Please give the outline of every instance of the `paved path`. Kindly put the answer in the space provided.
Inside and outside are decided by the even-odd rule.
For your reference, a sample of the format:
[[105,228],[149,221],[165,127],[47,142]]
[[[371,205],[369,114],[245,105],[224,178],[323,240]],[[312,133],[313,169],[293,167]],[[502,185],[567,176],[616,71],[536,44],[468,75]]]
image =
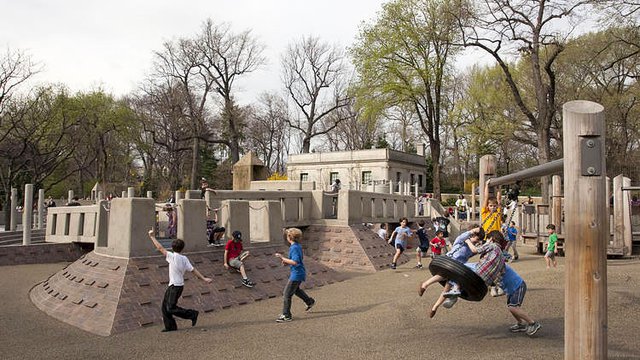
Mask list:
[[[512,266],[527,280],[528,288],[524,308],[544,326],[535,337],[510,333],[507,328],[514,322],[505,307],[506,297],[488,298],[479,303],[460,301],[452,310],[441,309],[433,320],[426,317],[427,311],[440,289],[430,288],[422,299],[417,296],[417,285],[429,271],[413,269],[413,262],[401,266],[395,271],[388,270],[368,275],[356,276],[344,282],[311,290],[310,294],[318,301],[311,313],[304,313],[302,302],[294,298],[294,322],[279,324],[274,321],[281,310],[282,298],[265,300],[237,308],[204,314],[196,327],[191,328],[187,322],[179,320],[179,332],[160,333],[161,327],[155,326],[109,337],[102,337],[84,332],[47,316],[32,305],[28,297],[28,289],[63,267],[63,264],[29,265],[0,267],[0,286],[2,293],[0,350],[2,359],[177,359],[213,359],[217,357],[232,359],[282,359],[286,357],[313,359],[414,359],[423,358],[468,359],[563,359],[563,333],[564,263],[561,257],[558,270],[546,270],[541,255],[525,255]],[[616,359],[640,359],[640,349],[637,344],[640,323],[640,260],[615,260],[609,262],[609,357]],[[521,252],[531,254],[534,249],[523,247]]]

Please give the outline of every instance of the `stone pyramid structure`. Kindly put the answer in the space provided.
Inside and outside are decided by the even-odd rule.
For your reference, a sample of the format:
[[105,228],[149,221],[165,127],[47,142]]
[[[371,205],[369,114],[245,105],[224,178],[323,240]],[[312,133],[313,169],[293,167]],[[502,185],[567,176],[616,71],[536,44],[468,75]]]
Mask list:
[[[145,326],[162,324],[161,303],[168,281],[168,265],[162,256],[142,256],[126,258],[101,254],[94,251],[87,254],[33,288],[30,293],[31,300],[39,309],[59,320],[92,333],[104,336],[128,331]],[[257,285],[253,288],[242,287],[240,274],[225,270],[223,266],[223,249],[186,253],[192,263],[201,273],[213,278],[213,284],[207,284],[198,280],[191,274],[186,275],[185,290],[180,301],[183,307],[198,309],[207,313],[280,296],[288,279],[289,269],[280,265],[279,260],[272,255],[276,252],[287,252],[286,243],[270,244],[252,244],[246,248],[252,253],[245,265],[248,275]],[[380,239],[373,231],[361,225],[312,225],[305,229],[302,242],[308,278],[304,285],[304,289],[311,289],[347,279],[355,272],[374,272],[388,267],[394,252],[393,248]],[[405,254],[399,262],[405,263],[409,259]]]

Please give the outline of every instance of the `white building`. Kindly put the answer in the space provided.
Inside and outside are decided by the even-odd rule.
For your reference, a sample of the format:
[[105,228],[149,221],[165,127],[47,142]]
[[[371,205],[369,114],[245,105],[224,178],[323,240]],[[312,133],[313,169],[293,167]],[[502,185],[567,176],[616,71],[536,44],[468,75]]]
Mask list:
[[379,192],[389,192],[389,184],[392,184],[394,192],[406,192],[409,183],[411,186],[411,192],[415,192],[415,184],[418,184],[418,192],[424,192],[427,169],[425,164],[424,151],[424,145],[418,147],[418,154],[413,154],[387,149],[376,149],[320,153],[313,153],[289,155],[287,165],[288,180],[307,181],[315,181],[317,189],[329,190],[331,183],[336,179],[340,179],[343,189],[352,189]]

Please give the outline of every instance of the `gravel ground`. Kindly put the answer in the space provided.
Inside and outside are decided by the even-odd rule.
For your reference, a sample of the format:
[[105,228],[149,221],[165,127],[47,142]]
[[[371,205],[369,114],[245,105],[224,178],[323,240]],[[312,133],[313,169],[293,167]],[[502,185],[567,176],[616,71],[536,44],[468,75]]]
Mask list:
[[[188,359],[209,359],[219,356],[234,359],[280,359],[286,357],[314,359],[395,359],[441,358],[454,359],[563,359],[564,258],[560,258],[558,269],[545,270],[543,257],[532,254],[534,249],[521,246],[521,259],[511,264],[526,280],[528,288],[523,308],[544,326],[534,337],[507,331],[513,320],[507,310],[505,297],[493,298],[489,296],[479,303],[460,301],[450,310],[441,308],[433,319],[428,319],[427,312],[439,293],[438,287],[430,288],[421,299],[417,294],[417,284],[429,275],[428,270],[413,269],[413,261],[398,268],[367,275],[354,275],[350,280],[308,291],[318,301],[311,313],[305,313],[302,302],[294,297],[293,322],[280,324],[274,321],[281,310],[282,298],[269,299],[240,307],[201,315],[198,325],[192,329],[187,321],[178,320],[179,332],[161,333],[161,326],[155,326],[108,337],[93,335],[53,319],[37,309],[29,300],[28,293],[31,288],[62,268],[66,264],[49,264],[0,267],[0,284],[4,294],[0,312],[1,326],[0,347],[3,359],[165,359],[181,357]],[[640,359],[640,350],[637,344],[640,327],[640,260],[610,260],[608,268],[608,346],[610,359]]]

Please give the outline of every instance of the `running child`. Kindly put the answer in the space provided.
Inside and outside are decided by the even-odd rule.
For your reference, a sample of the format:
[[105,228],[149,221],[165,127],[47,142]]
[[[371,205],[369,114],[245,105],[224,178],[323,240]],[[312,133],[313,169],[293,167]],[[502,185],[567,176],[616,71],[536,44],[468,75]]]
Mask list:
[[396,269],[397,260],[407,247],[407,241],[413,234],[411,230],[408,226],[408,218],[404,217],[400,219],[400,225],[392,233],[390,237],[389,243],[394,242],[394,246],[396,250],[391,265],[391,269]]
[[435,257],[437,255],[442,255],[443,248],[444,249],[446,249],[446,242],[444,237],[444,233],[442,230],[438,230],[435,237],[430,241],[430,245],[431,253],[432,257]]
[[512,325],[509,329],[512,333],[525,332],[530,336],[534,335],[541,327],[540,323],[534,320],[522,309],[522,305],[527,289],[526,282],[509,266],[505,264],[505,272],[502,278],[502,283],[504,290],[507,295],[507,307],[512,316],[517,320],[516,324]]
[[424,227],[425,223],[424,220],[419,220],[418,225],[419,226],[416,232],[418,239],[419,243],[416,249],[416,253],[417,263],[416,268],[421,269],[423,266],[421,262],[421,258],[427,255],[429,248],[429,241],[426,230]]

